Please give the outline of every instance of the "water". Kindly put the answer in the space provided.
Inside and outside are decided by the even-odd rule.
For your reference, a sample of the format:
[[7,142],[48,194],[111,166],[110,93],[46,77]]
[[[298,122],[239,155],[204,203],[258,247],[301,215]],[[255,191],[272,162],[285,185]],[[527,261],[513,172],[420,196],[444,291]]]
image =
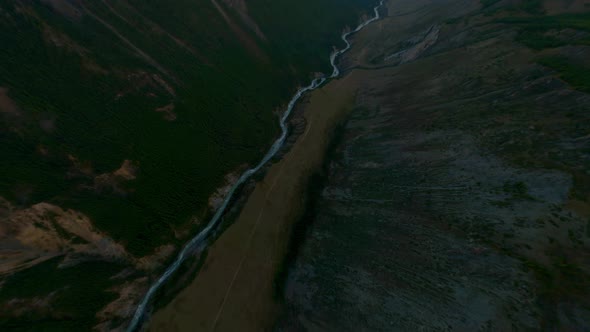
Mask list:
[[[280,119],[281,135],[273,144],[267,153],[256,166],[245,171],[231,188],[224,199],[221,205],[205,228],[202,230],[185,245],[172,264],[168,267],[160,278],[152,284],[135,311],[133,318],[128,328],[127,332],[133,332],[138,328],[145,313],[147,307],[152,298],[157,291],[181,265],[185,260],[188,254],[199,246],[204,244],[205,240],[211,235],[218,225],[237,189],[266,164],[278,151],[283,145],[286,139],[288,132],[287,121],[294,107],[299,100],[305,93],[316,89],[326,82],[327,77],[320,77],[315,79],[307,86],[300,88],[295,94],[289,102],[287,108]],[[379,9],[383,4],[384,0],[381,0],[379,4],[374,8],[374,16],[361,24],[356,29],[342,34],[341,39],[345,42],[346,47],[340,50],[333,52],[330,56],[330,62],[333,68],[330,79],[338,77],[340,72],[335,63],[338,57],[346,52],[351,48],[351,44],[348,40],[349,36],[359,31],[369,24],[380,18]]]

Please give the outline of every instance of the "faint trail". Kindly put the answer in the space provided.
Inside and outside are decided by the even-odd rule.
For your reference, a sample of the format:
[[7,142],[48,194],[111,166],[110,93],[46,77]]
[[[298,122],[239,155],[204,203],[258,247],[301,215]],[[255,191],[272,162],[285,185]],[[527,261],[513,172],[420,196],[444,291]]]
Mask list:
[[306,138],[309,132],[311,127],[312,127],[313,122],[310,121],[306,127],[307,127],[304,133],[301,138],[302,142]]
[[[250,251],[252,244],[253,239],[257,229],[264,214],[265,208],[263,207],[260,212],[249,236],[244,254],[239,264],[227,289],[222,302],[219,308],[212,326],[210,331],[214,331],[220,318],[227,300],[228,299],[234,284]],[[275,187],[282,175],[283,169],[282,167],[267,192],[265,196],[264,201],[266,202],[273,191]]]
[[[315,78],[308,86],[300,88],[294,95],[289,102],[285,111],[281,117],[279,123],[281,130],[281,135],[273,144],[267,153],[256,166],[245,171],[230,189],[223,201],[205,228],[202,230],[185,245],[171,265],[165,271],[162,276],[156,280],[148,290],[138,306],[127,330],[131,332],[135,331],[140,325],[141,321],[145,314],[147,306],[154,295],[173,273],[175,273],[191,251],[205,242],[218,225],[224,213],[237,190],[243,184],[254,174],[270,161],[283,145],[287,137],[288,131],[287,121],[295,105],[305,93],[315,90],[326,82],[326,77]],[[375,16],[361,24],[355,30],[342,34],[342,39],[347,45],[344,49],[334,52],[330,56],[330,61],[333,68],[333,72],[329,78],[334,78],[338,77],[340,72],[335,64],[337,57],[350,49],[351,45],[347,38],[372,22],[380,18],[379,9],[383,4],[385,0],[381,0],[379,4],[373,9]],[[244,256],[237,269],[228,288],[224,300],[215,320],[214,328],[220,316],[228,295],[240,271],[246,256]],[[259,223],[264,210],[262,210],[253,229],[248,240],[250,245],[252,238]],[[279,176],[278,175],[273,184],[269,190],[269,194],[276,184]]]

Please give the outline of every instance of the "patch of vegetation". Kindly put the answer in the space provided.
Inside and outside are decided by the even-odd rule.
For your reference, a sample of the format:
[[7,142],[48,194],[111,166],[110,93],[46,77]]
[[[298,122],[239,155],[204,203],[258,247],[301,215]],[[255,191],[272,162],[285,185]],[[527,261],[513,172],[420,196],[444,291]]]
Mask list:
[[0,330],[7,331],[65,331],[63,329],[81,331],[90,330],[96,323],[96,313],[108,303],[116,299],[118,295],[104,290],[121,282],[109,279],[118,273],[122,267],[117,264],[105,262],[87,262],[65,268],[57,268],[61,258],[55,258],[10,276],[0,290],[0,301],[4,302],[14,299],[31,299],[37,297],[41,299],[46,298],[53,294],[47,308],[27,308],[22,316],[16,317],[9,317],[5,315],[0,315]]
[[590,93],[590,68],[586,68],[572,63],[569,59],[561,56],[555,56],[551,57],[544,57],[537,62],[558,72],[559,77],[571,85],[574,89],[585,92]]
[[[566,29],[571,29],[581,31],[590,32],[590,13],[565,14],[549,16],[536,11],[531,10],[535,8],[534,1],[525,7],[530,9],[527,11],[535,15],[529,16],[519,16],[517,15],[496,20],[499,22],[511,24],[518,26],[519,32],[516,38],[517,41],[533,49],[539,50],[558,47],[570,44],[586,45],[590,45],[590,38],[584,37],[575,39],[565,38],[560,38],[558,33]],[[541,64],[557,71],[562,79],[572,85],[573,88],[585,92],[590,92],[590,69],[574,63],[567,58],[562,56],[544,57],[538,61]]]
[[502,208],[510,207],[512,205],[510,201],[504,200],[495,200],[490,203],[494,206]]
[[532,29],[546,31],[550,29],[563,29],[567,28],[578,29],[588,31],[590,30],[590,13],[579,13],[575,14],[569,14],[551,15],[553,16],[546,15],[524,16],[512,16],[499,19],[496,21],[506,23],[515,24]]
[[501,0],[480,0],[480,2],[482,5],[484,9],[489,7],[499,2]]
[[72,234],[71,234],[62,227],[57,221],[53,220],[52,219],[52,223],[53,225],[55,230],[60,237],[64,239],[68,240],[72,238]]
[[586,31],[590,31],[590,13],[567,14],[548,16],[537,13],[533,16],[514,16],[503,18],[497,21],[517,25],[520,29],[517,40],[527,46],[537,50],[562,46],[569,44],[587,45],[590,44],[590,38],[566,39],[568,38],[561,39],[556,36],[548,35],[549,30],[560,31],[564,29],[570,29]]
[[528,195],[528,188],[527,186],[523,181],[513,182],[508,181],[504,183],[503,188],[504,192],[513,194],[515,196],[522,197]]
[[524,264],[529,270],[533,272],[537,281],[537,292],[541,307],[544,309],[544,329],[551,329],[556,326],[559,326],[559,319],[555,314],[555,306],[561,303],[565,303],[572,301],[579,303],[587,303],[587,299],[583,296],[590,290],[589,277],[582,269],[568,261],[565,257],[560,258],[556,257],[554,261],[550,266],[544,266],[536,262],[525,259],[523,260]]
[[457,17],[453,18],[450,18],[445,20],[444,23],[450,25],[459,23],[465,19],[464,17]]
[[521,43],[533,49],[539,50],[549,48],[553,48],[565,45],[567,44],[567,42],[558,38],[546,34],[542,31],[537,31],[529,29],[523,29],[517,36],[516,40]]
[[517,7],[517,8],[526,12],[530,14],[539,14],[543,12],[543,0],[523,0]]

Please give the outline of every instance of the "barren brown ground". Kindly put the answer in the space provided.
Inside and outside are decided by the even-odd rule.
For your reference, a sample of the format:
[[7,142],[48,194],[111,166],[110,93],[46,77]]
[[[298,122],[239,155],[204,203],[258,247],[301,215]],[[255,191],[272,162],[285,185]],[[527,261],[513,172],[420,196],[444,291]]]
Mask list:
[[238,219],[210,248],[205,264],[194,281],[163,309],[155,313],[150,324],[150,331],[226,331],[262,331],[273,323],[273,312],[277,311],[273,297],[273,280],[284,256],[292,225],[301,211],[304,191],[309,177],[321,165],[328,142],[336,123],[346,114],[354,100],[356,87],[363,81],[365,73],[354,72],[313,92],[304,113],[307,123],[307,128],[282,160],[271,166],[263,181],[258,184],[246,203]]

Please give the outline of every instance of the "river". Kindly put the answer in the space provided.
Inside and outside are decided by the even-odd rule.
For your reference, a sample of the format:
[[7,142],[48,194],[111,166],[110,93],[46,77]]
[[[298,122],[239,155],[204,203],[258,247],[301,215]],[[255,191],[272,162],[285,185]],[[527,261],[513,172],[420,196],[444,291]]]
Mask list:
[[273,158],[285,142],[288,132],[287,122],[296,104],[306,93],[314,90],[323,85],[327,80],[336,78],[340,75],[340,71],[336,64],[338,57],[346,52],[351,48],[351,44],[348,38],[376,20],[380,19],[379,9],[383,6],[384,0],[381,0],[379,4],[373,8],[374,16],[359,25],[353,30],[342,34],[341,39],[345,42],[346,46],[342,49],[334,51],[330,55],[330,62],[333,69],[332,74],[328,77],[323,76],[315,79],[307,86],[300,88],[294,95],[289,102],[285,111],[280,119],[281,135],[272,145],[268,152],[256,166],[245,171],[230,189],[223,201],[205,228],[202,230],[185,245],[171,265],[167,267],[164,273],[152,284],[142,299],[137,308],[127,331],[132,332],[138,329],[142,323],[144,317],[149,304],[157,291],[167,282],[171,275],[175,273],[191,252],[197,248],[205,245],[208,238],[215,231],[219,224],[224,213],[239,187],[243,184]]

